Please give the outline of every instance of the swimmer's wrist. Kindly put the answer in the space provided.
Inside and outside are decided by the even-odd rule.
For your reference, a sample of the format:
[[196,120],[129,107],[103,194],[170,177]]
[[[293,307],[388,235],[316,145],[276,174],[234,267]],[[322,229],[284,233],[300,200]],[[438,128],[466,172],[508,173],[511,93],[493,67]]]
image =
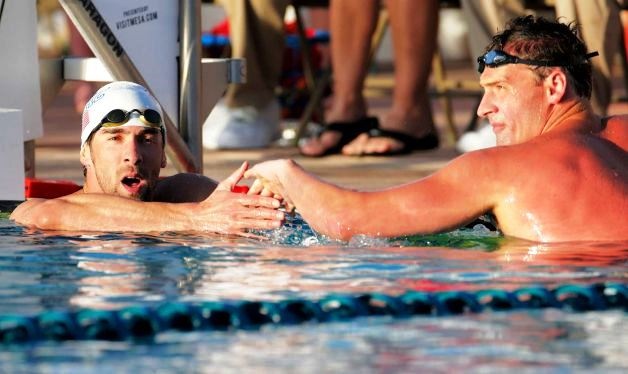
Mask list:
[[284,190],[285,188],[294,184],[294,175],[298,172],[299,166],[297,163],[290,159],[282,160],[281,168],[276,169],[279,171],[276,175],[279,182],[283,186]]
[[292,180],[295,179],[292,177],[302,169],[294,160],[290,159],[284,160],[284,166],[280,169],[282,173],[278,175],[281,183],[285,186]]
[[174,210],[174,214],[177,218],[173,220],[173,226],[177,226],[181,230],[189,230],[193,229],[197,226],[196,219],[198,215],[201,208],[200,203],[178,203],[176,204],[171,204],[172,209]]

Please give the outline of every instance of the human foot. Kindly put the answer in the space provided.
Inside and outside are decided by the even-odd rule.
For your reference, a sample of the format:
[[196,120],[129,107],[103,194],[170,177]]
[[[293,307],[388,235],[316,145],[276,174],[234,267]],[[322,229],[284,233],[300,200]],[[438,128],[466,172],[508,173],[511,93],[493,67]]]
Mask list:
[[420,137],[415,137],[401,132],[382,129],[374,129],[366,133],[362,134],[356,138],[357,139],[343,148],[342,153],[346,155],[360,156],[364,155],[379,156],[386,156],[407,154],[416,151],[435,149],[439,146],[439,140],[436,134],[430,133]]
[[300,147],[300,151],[303,155],[311,157],[319,157],[327,155],[340,153],[346,145],[362,134],[366,133],[378,127],[378,121],[376,117],[365,117],[355,121],[339,122],[332,122],[325,127],[320,135],[307,141]]
[[343,154],[356,156],[367,155],[381,155],[385,156],[411,153],[415,151],[435,149],[439,146],[438,136],[432,118],[429,104],[410,110],[402,110],[393,108],[385,117],[382,126],[359,136],[341,150]]

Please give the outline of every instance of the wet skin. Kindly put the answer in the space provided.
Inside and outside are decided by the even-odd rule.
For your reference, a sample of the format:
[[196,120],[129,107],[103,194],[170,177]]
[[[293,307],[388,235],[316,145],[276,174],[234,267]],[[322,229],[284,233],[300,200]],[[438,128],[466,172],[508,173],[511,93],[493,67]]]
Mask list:
[[95,173],[89,173],[84,189],[87,193],[105,193],[142,200],[150,200],[153,191],[158,181],[159,172],[166,164],[165,154],[163,150],[163,142],[160,130],[156,128],[134,126],[132,127],[116,127],[99,129],[92,139],[89,147],[84,147],[81,157],[83,164],[89,169],[93,169]]
[[167,164],[160,130],[138,126],[100,128],[93,136],[91,143],[83,147],[80,159],[86,169],[84,188],[76,193],[56,199],[29,199],[13,211],[11,218],[22,225],[48,230],[159,232],[166,231],[200,231],[249,236],[248,229],[272,229],[280,226],[284,218],[283,212],[277,211],[279,201],[271,197],[241,195],[231,192],[249,166],[245,163],[220,184],[202,175],[182,173],[159,180],[159,170]]
[[497,136],[498,147],[467,153],[457,158],[432,175],[408,184],[374,192],[359,192],[346,189],[321,181],[290,160],[271,161],[257,165],[246,173],[246,177],[256,178],[250,192],[269,196],[280,195],[289,206],[295,206],[312,227],[332,237],[347,239],[357,234],[388,236],[439,232],[462,226],[481,214],[491,211],[496,215],[501,229],[506,235],[541,242],[593,240],[628,240],[628,225],[623,224],[628,212],[628,116],[619,116],[605,122],[593,114],[587,101],[577,96],[569,85],[565,73],[559,68],[552,69],[547,77],[540,79],[530,67],[525,65],[506,65],[485,69],[480,79],[485,92],[477,113],[489,120]]

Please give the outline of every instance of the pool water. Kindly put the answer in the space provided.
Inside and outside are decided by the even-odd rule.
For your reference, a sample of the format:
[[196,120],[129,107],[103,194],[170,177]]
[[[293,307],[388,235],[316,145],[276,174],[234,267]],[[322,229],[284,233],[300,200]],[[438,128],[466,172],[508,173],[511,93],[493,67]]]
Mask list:
[[[356,294],[372,292],[399,295],[408,290],[426,291],[499,289],[510,290],[533,285],[551,288],[564,284],[627,283],[628,242],[539,244],[510,239],[480,227],[438,235],[392,239],[357,237],[347,243],[332,241],[318,235],[297,217],[279,230],[260,233],[267,239],[259,240],[176,233],[157,235],[106,233],[41,232],[22,228],[0,217],[0,315],[35,315],[51,310],[77,310],[83,308],[114,310],[134,305],[156,306],[168,301],[199,303],[214,300],[255,300],[278,301],[295,298],[317,300],[331,293]],[[308,323],[290,326],[266,325],[256,330],[173,332],[160,333],[149,341],[44,341],[3,345],[0,351],[0,372],[253,372],[501,372],[514,369],[520,372],[606,371],[623,373],[628,367],[628,319],[624,310],[577,312],[564,309],[541,309],[396,319],[390,316],[357,318],[342,322]]]

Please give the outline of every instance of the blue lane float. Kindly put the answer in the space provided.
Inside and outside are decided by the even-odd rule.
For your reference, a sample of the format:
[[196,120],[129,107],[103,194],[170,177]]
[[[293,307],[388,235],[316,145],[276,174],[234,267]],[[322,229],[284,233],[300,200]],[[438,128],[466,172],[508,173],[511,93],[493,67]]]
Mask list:
[[491,289],[472,292],[460,291],[428,292],[410,291],[398,296],[375,293],[353,295],[331,294],[319,300],[294,299],[275,302],[265,301],[217,301],[197,303],[168,302],[155,307],[133,306],[113,311],[85,309],[74,311],[47,311],[32,317],[11,315],[0,316],[0,342],[10,344],[39,341],[94,340],[149,340],[161,332],[172,330],[184,332],[205,330],[209,331],[254,330],[266,325],[292,325],[304,323],[318,323],[350,320],[361,317],[388,316],[396,318],[405,318],[413,316],[448,316],[491,311],[505,311],[525,309],[557,308],[577,312],[622,309],[628,312],[628,288],[625,284],[613,283],[587,285],[564,285],[551,289],[540,287],[527,287],[511,291]]

